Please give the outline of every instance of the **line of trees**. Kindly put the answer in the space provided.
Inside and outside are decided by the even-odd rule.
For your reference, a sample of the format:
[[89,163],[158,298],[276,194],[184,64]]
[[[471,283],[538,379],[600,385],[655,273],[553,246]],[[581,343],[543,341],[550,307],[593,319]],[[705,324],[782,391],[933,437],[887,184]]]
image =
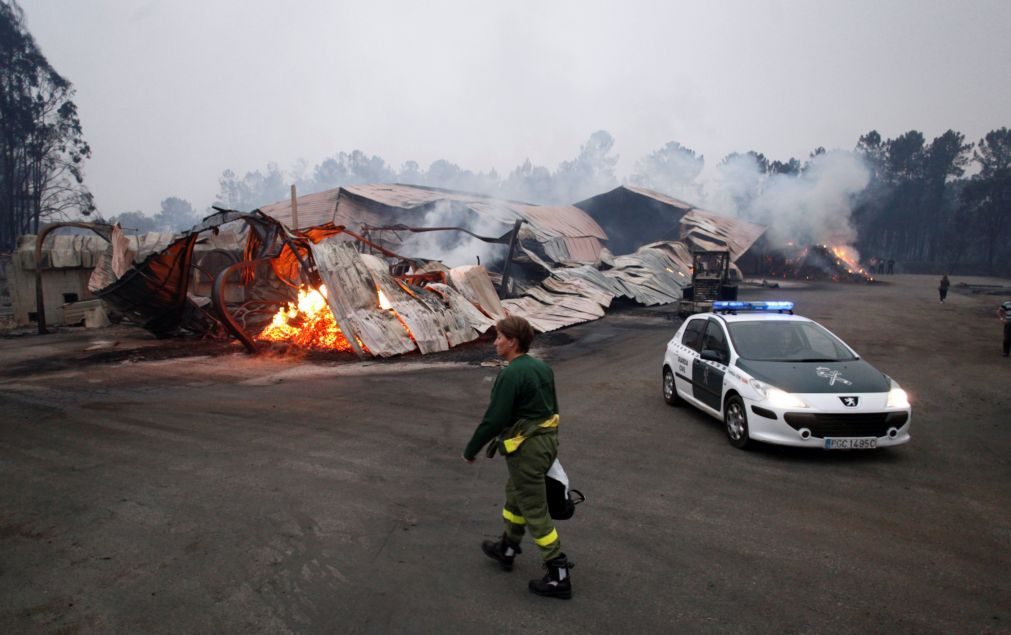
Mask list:
[[50,65],[25,27],[23,9],[13,0],[2,0],[0,4],[0,251],[13,249],[18,235],[37,232],[42,221],[63,218],[75,213],[89,214],[93,209],[91,194],[83,184],[83,163],[90,155],[90,148],[83,138],[81,126],[73,99],[73,86]]
[[473,172],[444,159],[437,160],[424,170],[416,161],[407,161],[398,170],[378,156],[370,156],[359,150],[338,153],[325,159],[310,169],[305,162],[299,162],[287,173],[272,163],[263,171],[251,171],[240,177],[230,170],[225,170],[219,180],[219,192],[215,204],[227,208],[244,210],[283,200],[289,196],[290,185],[294,184],[301,195],[343,186],[371,183],[398,183],[429,186],[484,194],[542,204],[568,204],[611,189],[619,184],[615,169],[618,159],[613,153],[614,139],[607,131],[597,131],[591,135],[575,157],[562,163],[553,171],[545,167],[533,165],[529,160],[518,166],[503,179],[493,170],[486,172]]
[[[860,241],[864,251],[880,254],[926,268],[969,268],[994,273],[1011,271],[1011,148],[1011,132],[1006,127],[989,132],[976,143],[967,143],[961,133],[950,130],[928,143],[919,131],[910,131],[894,139],[884,140],[875,130],[861,137],[857,149],[872,168],[872,181],[860,196],[854,215],[861,232]],[[966,177],[966,167],[973,169],[973,175]]]

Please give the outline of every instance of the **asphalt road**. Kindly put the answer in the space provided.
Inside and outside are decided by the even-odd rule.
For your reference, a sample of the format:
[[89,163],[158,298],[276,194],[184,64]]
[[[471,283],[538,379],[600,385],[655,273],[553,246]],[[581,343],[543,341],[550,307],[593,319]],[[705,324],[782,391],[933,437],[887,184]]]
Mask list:
[[879,285],[836,285],[744,292],[754,298],[793,297],[801,313],[818,319],[908,389],[914,404],[912,443],[895,449],[837,453],[765,446],[745,453],[728,445],[720,423],[689,409],[668,407],[661,398],[660,365],[664,345],[676,326],[663,309],[614,311],[602,320],[544,337],[534,349],[555,367],[562,410],[561,457],[574,485],[588,496],[572,520],[558,523],[565,551],[575,563],[571,602],[534,597],[526,581],[543,573],[531,543],[508,574],[480,553],[479,542],[498,535],[505,469],[502,459],[466,464],[460,453],[484,407],[496,368],[477,364],[494,356],[488,341],[444,355],[365,363],[329,358],[247,357],[238,348],[152,340],[128,329],[0,339],[0,560],[0,632],[97,633],[215,632],[276,633],[468,632],[998,633],[1011,631],[1011,504],[1010,361],[1000,357],[995,297],[959,293],[958,279],[946,305],[938,304],[932,277],[896,276]]

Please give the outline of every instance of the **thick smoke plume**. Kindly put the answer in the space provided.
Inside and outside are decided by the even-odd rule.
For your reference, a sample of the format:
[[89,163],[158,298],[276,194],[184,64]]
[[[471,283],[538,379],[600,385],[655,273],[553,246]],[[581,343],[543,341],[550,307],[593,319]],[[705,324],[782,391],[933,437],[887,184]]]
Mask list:
[[856,231],[851,219],[855,197],[865,189],[870,181],[870,171],[862,159],[852,152],[833,151],[813,156],[798,173],[774,174],[764,173],[754,155],[736,155],[717,167],[717,176],[703,185],[706,195],[705,206],[712,210],[732,213],[741,218],[768,226],[767,235],[773,246],[820,244],[852,244],[856,238]]
[[773,175],[768,179],[762,192],[753,203],[750,214],[768,227],[769,236],[774,245],[795,242],[802,244],[852,245],[856,238],[856,230],[851,220],[853,202],[856,196],[865,189],[870,180],[870,172],[861,159],[849,152],[838,151],[814,156],[799,175]]

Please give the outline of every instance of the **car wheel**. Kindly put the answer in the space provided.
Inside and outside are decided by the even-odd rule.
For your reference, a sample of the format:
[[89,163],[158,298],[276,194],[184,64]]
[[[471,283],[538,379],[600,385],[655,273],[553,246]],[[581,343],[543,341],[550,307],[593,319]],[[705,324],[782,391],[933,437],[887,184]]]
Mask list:
[[682,405],[683,401],[677,393],[676,391],[674,374],[670,368],[665,366],[663,370],[663,394],[665,402],[669,405],[674,406]]
[[733,395],[727,398],[724,409],[724,419],[727,436],[730,444],[737,448],[742,449],[748,445],[750,440],[748,428],[747,416],[745,406],[743,401],[738,395]]

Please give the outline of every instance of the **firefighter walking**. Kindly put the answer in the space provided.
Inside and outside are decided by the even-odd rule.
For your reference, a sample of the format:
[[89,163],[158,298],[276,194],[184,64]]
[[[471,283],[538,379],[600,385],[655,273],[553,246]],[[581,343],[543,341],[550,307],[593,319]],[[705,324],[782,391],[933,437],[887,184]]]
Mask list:
[[529,581],[529,591],[542,596],[570,599],[572,595],[570,571],[573,565],[562,552],[561,541],[548,510],[545,476],[557,456],[559,415],[553,373],[546,363],[527,354],[534,336],[534,330],[525,319],[511,315],[496,324],[495,352],[509,363],[495,379],[488,408],[462,454],[472,464],[480,449],[490,442],[488,456],[500,451],[505,458],[509,475],[506,485],[506,498],[503,510],[504,532],[499,541],[484,541],[481,548],[487,556],[497,561],[503,570],[512,571],[515,556],[521,552],[520,542],[527,531],[539,549],[547,571],[545,577]]

